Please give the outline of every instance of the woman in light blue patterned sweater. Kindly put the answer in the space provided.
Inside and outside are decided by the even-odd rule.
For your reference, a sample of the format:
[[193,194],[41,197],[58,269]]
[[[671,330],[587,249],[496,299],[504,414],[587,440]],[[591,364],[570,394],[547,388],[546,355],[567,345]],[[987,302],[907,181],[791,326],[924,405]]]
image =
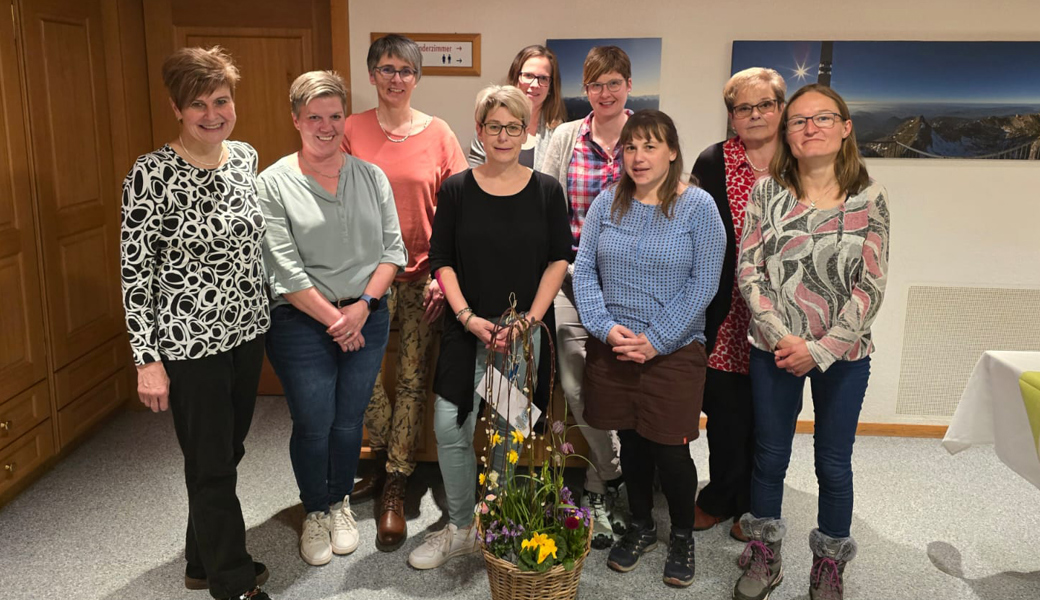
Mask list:
[[641,111],[630,117],[621,135],[625,168],[618,185],[602,192],[592,204],[584,222],[574,275],[575,294],[581,321],[590,334],[583,388],[586,394],[585,419],[595,429],[617,430],[621,441],[621,460],[633,519],[631,529],[612,547],[607,565],[624,573],[634,568],[642,554],[656,547],[656,527],[652,519],[654,471],[658,469],[671,516],[671,542],[663,580],[670,585],[689,586],[694,577],[694,544],[692,533],[697,474],[687,444],[697,437],[706,366],[704,326],[706,308],[716,292],[725,252],[726,233],[712,197],[701,189],[682,183],[683,164],[673,120],[660,111]]

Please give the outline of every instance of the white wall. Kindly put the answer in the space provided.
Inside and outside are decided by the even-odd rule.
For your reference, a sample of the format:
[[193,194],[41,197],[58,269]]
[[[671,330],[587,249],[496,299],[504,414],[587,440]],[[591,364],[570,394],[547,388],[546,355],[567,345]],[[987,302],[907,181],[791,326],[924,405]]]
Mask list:
[[[375,107],[376,97],[363,66],[371,31],[482,33],[482,75],[478,77],[423,77],[415,93],[412,106],[447,120],[466,150],[473,136],[473,103],[477,92],[488,83],[501,83],[515,53],[522,47],[551,38],[596,37],[663,37],[660,107],[676,120],[689,165],[702,148],[723,138],[726,118],[720,90],[729,76],[731,41],[753,39],[940,40],[1040,40],[1040,1],[1018,0],[984,3],[977,0],[879,0],[852,4],[812,0],[720,2],[606,0],[567,2],[556,0],[456,0],[452,2],[351,0],[350,7],[353,106],[356,112]],[[891,274],[885,303],[873,329],[878,350],[873,359],[872,378],[862,416],[864,422],[901,422],[895,411],[907,293],[911,285],[979,286],[1040,288],[1040,163],[1020,161],[948,161],[873,159],[867,162],[871,175],[889,188],[892,215]],[[804,417],[812,418],[808,405]]]

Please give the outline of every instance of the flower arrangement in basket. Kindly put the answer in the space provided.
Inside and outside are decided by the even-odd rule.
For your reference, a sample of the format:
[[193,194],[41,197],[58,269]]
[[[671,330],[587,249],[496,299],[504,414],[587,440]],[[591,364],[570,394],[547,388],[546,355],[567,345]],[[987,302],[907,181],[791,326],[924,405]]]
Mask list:
[[[514,304],[500,319],[495,332],[504,327],[510,328],[508,350],[504,353],[488,353],[488,373],[492,374],[497,363],[501,366],[500,377],[487,377],[484,396],[487,401],[480,423],[488,437],[479,472],[480,498],[477,507],[479,537],[488,572],[492,595],[495,600],[510,598],[575,598],[582,567],[589,550],[592,530],[589,509],[577,507],[563,477],[566,458],[574,453],[573,446],[566,441],[566,408],[563,421],[555,421],[541,434],[534,431],[533,401],[535,385],[537,341],[536,330],[548,336],[548,329],[543,322],[529,322],[523,315],[516,313]],[[552,361],[549,382],[550,398],[555,376],[555,353],[550,340],[548,359]],[[521,452],[526,453],[528,468],[526,472],[517,472]],[[500,424],[505,421],[501,415],[514,415],[502,435]]]

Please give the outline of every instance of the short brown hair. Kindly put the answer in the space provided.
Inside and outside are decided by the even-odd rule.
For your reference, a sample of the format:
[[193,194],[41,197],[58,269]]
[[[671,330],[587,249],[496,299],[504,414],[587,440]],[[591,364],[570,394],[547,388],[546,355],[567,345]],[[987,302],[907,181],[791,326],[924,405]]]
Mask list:
[[291,109],[294,116],[299,117],[300,109],[313,100],[321,97],[332,96],[338,98],[343,106],[345,112],[348,92],[346,86],[340,75],[334,71],[310,71],[299,76],[292,84],[290,90],[290,97]]
[[[793,94],[783,111],[780,123],[779,134],[781,142],[770,164],[770,173],[772,177],[792,190],[799,198],[804,197],[804,189],[799,177],[797,161],[792,154],[787,137],[787,124],[791,105],[799,98],[808,93],[814,92],[829,98],[835,102],[842,120],[851,121],[850,112],[846,103],[838,93],[828,86],[817,84],[808,84]],[[847,195],[855,195],[864,189],[869,183],[868,172],[857,145],[854,129],[843,141],[834,163],[834,170],[841,193]]]
[[583,86],[593,82],[606,73],[617,72],[627,81],[631,78],[631,62],[627,54],[620,48],[616,46],[597,46],[590,50],[585,60],[583,68]]
[[530,58],[544,57],[550,62],[551,76],[551,83],[541,110],[541,119],[545,126],[550,129],[554,128],[564,121],[567,115],[561,88],[561,82],[557,58],[553,52],[545,46],[537,45],[532,45],[524,48],[516,55],[508,73],[508,85],[518,86],[520,73],[523,66]]
[[389,34],[377,39],[370,45],[367,56],[367,65],[369,74],[375,70],[384,56],[395,58],[405,61],[416,71],[415,79],[416,83],[421,79],[422,71],[422,54],[417,44],[409,38],[396,34]]
[[199,47],[188,47],[178,49],[165,60],[162,67],[162,79],[171,99],[179,110],[183,110],[187,105],[195,99],[213,92],[219,88],[226,85],[234,99],[235,89],[240,77],[239,71],[232,59],[221,46],[214,46],[207,49]]
[[[640,110],[629,117],[620,135],[618,143],[623,147],[636,138],[655,141],[665,144],[669,150],[676,152],[676,157],[670,164],[668,173],[657,192],[660,210],[668,219],[674,215],[674,204],[678,196],[677,190],[683,175],[683,159],[677,130],[672,119],[666,114],[657,110]],[[635,184],[623,167],[615,192],[614,200],[611,206],[611,217],[618,223],[630,208],[635,190]]]

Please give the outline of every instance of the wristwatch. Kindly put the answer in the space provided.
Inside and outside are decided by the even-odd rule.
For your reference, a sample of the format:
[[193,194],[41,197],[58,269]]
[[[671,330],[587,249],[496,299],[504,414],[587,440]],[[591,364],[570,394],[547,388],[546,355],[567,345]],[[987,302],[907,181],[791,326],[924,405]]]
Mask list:
[[360,301],[366,303],[370,314],[371,313],[374,312],[380,308],[381,299],[372,296],[367,294],[363,294],[360,298]]

